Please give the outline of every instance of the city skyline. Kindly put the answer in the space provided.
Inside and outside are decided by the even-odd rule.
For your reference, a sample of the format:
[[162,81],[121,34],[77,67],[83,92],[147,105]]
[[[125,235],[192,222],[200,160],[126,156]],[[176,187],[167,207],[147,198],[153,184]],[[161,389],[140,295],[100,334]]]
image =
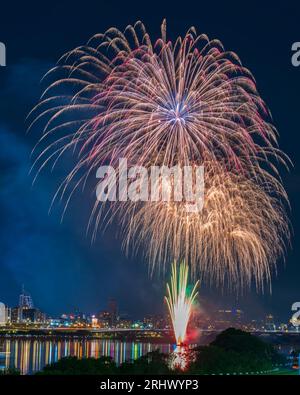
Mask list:
[[[158,314],[152,312],[138,316],[131,315],[125,310],[120,308],[119,301],[110,297],[95,310],[83,310],[78,306],[74,305],[72,309],[68,310],[64,310],[62,305],[60,312],[54,315],[40,308],[40,306],[33,303],[33,299],[30,293],[25,288],[23,283],[19,297],[16,296],[17,303],[10,305],[4,303],[0,300],[6,311],[5,320],[0,322],[0,326],[7,323],[20,323],[24,322],[31,323],[48,323],[52,320],[60,320],[61,323],[66,322],[76,322],[77,320],[92,324],[94,318],[100,321],[106,322],[109,327],[116,327],[122,322],[132,323],[137,322],[145,322],[152,319],[160,319],[171,324],[169,312],[165,302],[164,311]],[[193,325],[197,322],[207,322],[207,326],[214,325],[218,326],[218,322],[224,321],[224,330],[226,326],[247,325],[251,325],[261,327],[270,319],[273,321],[272,325],[276,327],[286,325],[292,329],[297,329],[290,320],[295,312],[291,310],[289,316],[282,320],[282,317],[274,315],[273,311],[261,312],[256,315],[252,315],[247,312],[242,310],[239,305],[228,305],[211,306],[205,309],[199,302],[199,298],[196,298],[192,311]]]

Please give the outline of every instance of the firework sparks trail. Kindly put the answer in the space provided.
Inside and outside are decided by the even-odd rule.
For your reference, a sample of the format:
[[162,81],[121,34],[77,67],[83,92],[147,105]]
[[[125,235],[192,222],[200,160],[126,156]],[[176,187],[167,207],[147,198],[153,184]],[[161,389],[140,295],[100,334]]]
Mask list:
[[271,196],[267,190],[277,191],[280,196],[286,195],[280,183],[266,174],[260,179],[252,179],[226,170],[219,164],[213,163],[204,163],[205,171],[204,205],[202,210],[194,213],[186,211],[186,202],[165,201],[157,202],[148,202],[138,205],[133,205],[128,202],[123,204],[121,208],[123,215],[120,219],[120,224],[123,231],[124,246],[127,251],[131,248],[136,249],[140,246],[147,245],[145,253],[152,264],[152,270],[156,269],[155,262],[167,262],[171,259],[182,260],[192,263],[191,270],[193,277],[199,277],[207,282],[226,286],[231,289],[240,290],[251,285],[251,280],[255,280],[257,289],[263,290],[265,282],[271,287],[271,271],[276,269],[274,264],[276,257],[285,255],[285,242],[289,237],[289,225],[286,220],[285,209],[280,200],[276,195]]
[[199,282],[197,281],[190,295],[188,295],[187,286],[188,288],[188,276],[189,268],[185,262],[180,263],[179,268],[179,273],[177,273],[177,264],[175,261],[172,266],[171,285],[167,284],[167,296],[165,297],[171,318],[177,345],[183,345],[186,339],[186,333],[188,324],[192,310],[192,306],[198,293],[197,289]]
[[44,78],[47,87],[39,103],[30,114],[30,128],[43,128],[43,134],[34,151],[36,155],[33,167],[37,176],[42,169],[50,165],[54,167],[59,159],[69,153],[74,154],[74,165],[58,189],[54,199],[66,198],[65,211],[73,194],[85,186],[101,165],[110,165],[117,170],[119,158],[127,158],[128,165],[143,166],[205,166],[205,186],[204,211],[198,215],[189,215],[182,210],[183,205],[176,202],[166,202],[95,203],[88,226],[94,240],[99,226],[104,227],[116,218],[122,225],[125,248],[135,252],[141,240],[149,246],[146,253],[153,269],[160,265],[164,266],[173,259],[186,259],[191,266],[193,275],[200,272],[223,284],[226,278],[236,284],[249,284],[253,278],[259,286],[265,279],[269,281],[271,271],[279,257],[284,256],[284,244],[289,238],[289,224],[284,207],[288,201],[279,176],[278,163],[287,166],[289,160],[277,146],[277,132],[271,121],[269,111],[258,93],[253,76],[241,63],[236,53],[225,51],[220,40],[211,40],[204,34],[198,35],[193,27],[173,43],[167,39],[165,20],[161,28],[161,37],[153,43],[143,24],[139,22],[122,32],[115,28],[94,36],[86,45],[76,48],[63,56],[56,67],[49,71]]

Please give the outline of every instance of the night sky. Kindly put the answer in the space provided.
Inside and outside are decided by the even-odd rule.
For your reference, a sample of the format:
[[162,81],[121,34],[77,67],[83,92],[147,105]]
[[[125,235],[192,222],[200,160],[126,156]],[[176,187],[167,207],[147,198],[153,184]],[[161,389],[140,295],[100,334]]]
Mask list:
[[63,53],[86,42],[91,36],[114,26],[122,29],[140,19],[144,22],[152,38],[159,36],[161,19],[167,18],[168,36],[172,39],[183,34],[193,24],[199,33],[205,33],[222,41],[226,49],[236,51],[245,66],[251,70],[256,79],[259,92],[270,108],[274,122],[280,134],[279,146],[292,158],[294,166],[289,173],[282,174],[292,207],[290,217],[293,224],[294,234],[285,264],[279,262],[277,275],[273,277],[273,294],[257,295],[254,289],[238,297],[227,292],[224,296],[219,289],[200,287],[202,305],[207,309],[218,307],[238,306],[251,316],[261,317],[270,311],[284,321],[291,316],[290,308],[293,302],[300,301],[300,169],[299,157],[300,149],[300,67],[293,67],[291,61],[291,44],[300,40],[300,3],[289,1],[263,6],[261,2],[240,2],[236,4],[225,1],[181,1],[179,5],[162,1],[158,7],[152,2],[141,1],[134,4],[128,1],[85,1],[80,3],[60,1],[31,3],[26,1],[19,5],[1,5],[0,41],[7,46],[7,67],[0,68],[0,216],[1,220],[0,243],[0,300],[11,306],[16,305],[22,284],[30,291],[36,306],[53,315],[78,309],[92,313],[106,308],[108,298],[113,297],[119,302],[120,310],[136,317],[149,313],[163,313],[163,297],[165,290],[165,277],[156,275],[150,279],[147,267],[141,257],[126,258],[115,235],[115,229],[111,228],[92,245],[85,233],[89,211],[90,197],[83,194],[76,196],[62,224],[61,207],[57,206],[49,216],[48,209],[63,168],[63,163],[52,173],[45,171],[32,187],[33,176],[28,174],[31,163],[30,153],[37,139],[35,134],[26,134],[26,116],[38,99],[41,92],[40,80],[44,73],[53,66]]

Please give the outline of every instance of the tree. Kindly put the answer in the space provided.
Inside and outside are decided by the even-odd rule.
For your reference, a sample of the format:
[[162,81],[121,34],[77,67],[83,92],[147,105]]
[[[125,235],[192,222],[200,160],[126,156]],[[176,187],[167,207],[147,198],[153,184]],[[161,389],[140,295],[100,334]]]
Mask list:
[[284,362],[284,358],[277,353],[273,346],[246,332],[233,328],[229,328],[218,335],[214,341],[209,346],[199,347],[194,351],[195,353],[194,361],[190,364],[190,372],[207,374],[216,373],[241,373],[271,370],[275,364]]
[[169,356],[160,352],[159,350],[155,350],[155,351],[147,353],[147,354],[141,357],[136,360],[124,362],[119,368],[118,371],[121,374],[170,374],[171,371],[168,365],[169,360]]
[[5,375],[20,375],[20,371],[14,368],[7,368],[3,370],[0,370],[0,376]]
[[79,359],[76,357],[67,357],[61,359],[53,364],[45,366],[43,370],[36,375],[88,375],[115,374],[117,369],[115,363],[111,357],[100,357],[99,359],[91,358],[87,358]]

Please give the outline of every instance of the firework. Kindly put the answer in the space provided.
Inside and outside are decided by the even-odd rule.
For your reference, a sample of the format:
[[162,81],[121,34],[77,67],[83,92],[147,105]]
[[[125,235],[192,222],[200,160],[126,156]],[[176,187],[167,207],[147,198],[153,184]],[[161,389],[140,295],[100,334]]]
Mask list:
[[188,293],[188,274],[189,270],[187,264],[184,262],[180,263],[179,268],[179,273],[177,273],[177,265],[175,261],[172,266],[171,285],[167,284],[167,296],[165,297],[171,318],[177,346],[183,345],[186,339],[186,333],[188,324],[192,310],[192,306],[198,293],[197,294],[198,281],[194,286],[189,296]]
[[[164,164],[183,163],[199,158],[214,159],[224,158],[236,166],[242,166],[241,158],[246,158],[251,164],[272,154],[279,159],[283,156],[273,146],[276,141],[276,129],[263,118],[269,112],[257,92],[253,78],[248,70],[242,66],[236,54],[224,51],[222,44],[217,40],[210,41],[206,35],[197,36],[192,27],[183,38],[178,38],[174,45],[166,40],[165,22],[162,26],[162,37],[153,46],[142,23],[138,22],[133,29],[130,25],[126,30],[128,38],[116,29],[109,29],[105,34],[95,35],[87,46],[80,47],[63,56],[58,65],[46,75],[45,79],[54,80],[46,90],[38,107],[40,113],[38,118],[45,117],[47,121],[45,131],[46,135],[57,133],[63,129],[71,127],[72,133],[62,140],[63,146],[55,154],[72,147],[66,145],[66,139],[73,148],[78,144],[82,147],[80,165],[85,165],[87,160],[96,167],[108,158],[111,162],[120,157],[130,158],[135,163],[158,162],[162,156]],[[265,145],[258,145],[254,138],[260,138]],[[55,139],[56,148],[60,141]],[[65,120],[71,114],[71,120]],[[70,94],[62,94],[66,90]]]
[[156,165],[188,165],[192,162],[222,160],[239,170],[261,172],[262,163],[272,167],[272,171],[278,172],[269,159],[273,158],[285,163],[285,155],[276,148],[276,129],[267,121],[269,113],[256,89],[254,80],[249,71],[242,66],[236,54],[225,51],[219,40],[209,40],[206,35],[198,36],[192,27],[183,38],[179,37],[174,44],[166,40],[166,24],[162,23],[162,37],[152,44],[143,24],[139,21],[134,27],[128,26],[124,33],[114,28],[93,37],[86,46],[79,47],[63,56],[56,67],[43,78],[50,83],[42,97],[41,101],[33,110],[34,124],[44,125],[44,133],[38,144],[40,150],[34,163],[40,171],[50,161],[55,162],[67,151],[77,152],[78,157],[62,188],[62,193],[66,192],[68,186],[80,172],[85,172],[78,182],[83,184],[87,176],[101,165],[108,162],[116,168],[119,158],[127,158],[131,164],[147,166]]
[[224,49],[220,41],[208,39],[206,35],[197,35],[194,28],[189,29],[184,37],[180,37],[173,43],[167,39],[165,21],[161,28],[161,37],[153,43],[142,22],[138,22],[133,26],[128,26],[124,33],[115,28],[95,36],[84,46],[79,47],[63,56],[55,67],[44,78],[48,86],[39,103],[30,115],[33,120],[30,127],[43,127],[43,135],[37,144],[34,166],[38,173],[50,163],[53,167],[64,154],[74,154],[74,165],[58,189],[55,198],[66,198],[66,208],[74,192],[87,184],[90,178],[103,163],[117,169],[119,158],[126,158],[129,165],[152,166],[205,166],[205,207],[201,214],[191,215],[184,212],[184,205],[173,202],[136,202],[105,205],[96,200],[89,224],[95,238],[99,225],[104,227],[115,218],[121,221],[125,248],[136,252],[141,240],[147,247],[146,252],[153,269],[158,264],[163,266],[172,259],[187,259],[194,275],[197,271],[222,284],[227,278],[230,283],[250,284],[252,278],[259,284],[269,277],[276,261],[284,252],[284,241],[289,238],[289,227],[284,207],[287,198],[280,181],[277,163],[287,165],[288,159],[277,147],[277,131],[271,123],[269,111],[257,91],[253,76],[241,63],[237,55]]
[[[123,215],[120,221],[123,231],[124,244],[126,249],[147,245],[146,254],[153,270],[157,268],[156,261],[164,265],[172,259],[179,260],[184,260],[190,263],[193,277],[199,277],[210,283],[215,283],[221,286],[226,285],[237,290],[250,286],[253,279],[256,283],[257,289],[263,290],[265,283],[270,285],[271,273],[275,268],[276,257],[284,257],[286,243],[289,239],[289,225],[286,219],[285,207],[278,195],[285,196],[282,186],[272,177],[266,174],[260,179],[252,179],[225,169],[214,162],[204,164],[205,171],[204,186],[204,202],[203,209],[198,212],[189,212],[186,208],[186,202],[165,201],[155,202],[147,202],[143,204],[124,204],[121,211]],[[268,193],[271,189],[273,196]]]

